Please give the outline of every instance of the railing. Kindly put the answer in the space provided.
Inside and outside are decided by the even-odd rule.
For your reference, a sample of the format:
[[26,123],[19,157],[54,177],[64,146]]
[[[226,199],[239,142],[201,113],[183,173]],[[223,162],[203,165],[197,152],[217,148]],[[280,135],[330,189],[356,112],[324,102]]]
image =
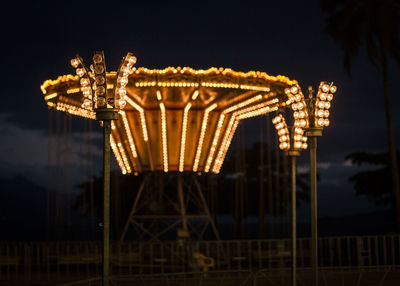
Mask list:
[[[291,258],[290,253],[290,239],[268,239],[266,240],[233,240],[189,242],[182,243],[175,241],[149,242],[136,242],[112,243],[111,250],[112,274],[117,276],[166,274],[177,273],[204,272],[211,273],[257,271],[263,269],[286,269],[290,267]],[[29,242],[25,243],[5,242],[0,242],[0,281],[24,280],[29,281],[70,281],[101,276],[101,242],[86,241],[82,242],[70,241],[68,242]],[[400,267],[400,235],[387,235],[385,236],[364,236],[328,237],[319,239],[319,265],[323,268],[345,269],[354,267],[367,269],[371,267],[387,268]],[[310,267],[310,239],[300,238],[297,242],[297,264],[300,269]]]

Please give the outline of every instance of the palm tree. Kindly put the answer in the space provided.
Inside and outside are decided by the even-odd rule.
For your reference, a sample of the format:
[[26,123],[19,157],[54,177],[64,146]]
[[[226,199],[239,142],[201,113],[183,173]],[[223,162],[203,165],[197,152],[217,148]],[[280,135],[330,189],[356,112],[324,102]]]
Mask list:
[[351,69],[350,60],[355,57],[362,46],[366,47],[367,53],[370,60],[373,64],[379,67],[383,77],[383,92],[389,148],[394,203],[396,212],[396,229],[400,233],[400,186],[392,119],[389,89],[388,58],[394,59],[397,64],[400,65],[400,41],[399,37],[400,31],[400,0],[321,0],[321,9],[328,14],[326,25],[324,30],[339,44],[344,52],[344,65],[349,75]]

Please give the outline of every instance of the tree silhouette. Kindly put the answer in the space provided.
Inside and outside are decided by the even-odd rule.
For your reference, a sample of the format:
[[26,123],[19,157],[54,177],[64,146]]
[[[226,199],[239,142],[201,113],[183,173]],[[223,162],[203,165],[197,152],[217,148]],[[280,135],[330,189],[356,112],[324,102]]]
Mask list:
[[390,159],[390,166],[392,185],[394,204],[396,212],[396,229],[400,232],[400,186],[396,148],[394,137],[390,99],[389,86],[388,59],[394,59],[397,64],[400,65],[400,0],[321,0],[321,9],[328,14],[325,30],[341,47],[344,52],[344,65],[346,70],[350,75],[351,65],[351,61],[358,53],[362,45],[365,46],[370,61],[374,65],[379,67],[383,77],[383,92],[386,120]]
[[[352,164],[362,166],[378,166],[378,169],[362,171],[352,176],[348,180],[355,185],[354,186],[357,196],[364,196],[377,205],[393,205],[394,201],[393,199],[392,184],[390,173],[390,158],[389,153],[379,153],[375,154],[362,152],[356,152],[346,156],[345,159],[351,162]],[[397,155],[399,159],[399,153]]]

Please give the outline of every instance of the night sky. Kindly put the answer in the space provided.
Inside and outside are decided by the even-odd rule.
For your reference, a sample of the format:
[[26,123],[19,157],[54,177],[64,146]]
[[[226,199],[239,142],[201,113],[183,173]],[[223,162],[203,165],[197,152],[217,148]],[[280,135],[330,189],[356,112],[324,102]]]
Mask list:
[[[305,93],[308,85],[317,86],[321,80],[334,81],[338,88],[331,110],[331,123],[318,142],[318,159],[321,178],[319,185],[319,216],[343,216],[385,210],[389,207],[377,207],[365,198],[355,196],[353,187],[346,179],[362,169],[343,161],[346,155],[356,151],[383,152],[388,150],[384,112],[381,74],[378,68],[371,65],[363,50],[353,62],[351,78],[343,69],[343,54],[340,48],[323,30],[325,15],[320,11],[319,0],[304,1],[262,1],[258,2],[242,1],[188,1],[184,2],[166,1],[109,1],[106,5],[98,1],[94,3],[65,1],[23,3],[14,1],[4,10],[0,19],[2,44],[1,71],[3,80],[2,99],[0,106],[0,179],[4,181],[22,176],[40,186],[46,186],[48,130],[48,110],[39,87],[46,79],[55,79],[61,74],[75,73],[68,61],[78,52],[88,63],[94,50],[104,50],[109,70],[115,70],[123,56],[130,50],[138,59],[137,65],[149,68],[164,68],[168,66],[189,66],[193,68],[226,67],[245,72],[251,70],[264,71],[271,75],[284,75],[297,80]],[[397,147],[400,141],[400,99],[398,92],[399,68],[390,61],[390,82],[393,117]],[[258,118],[246,122],[246,131],[249,135],[247,147],[258,140]],[[22,198],[32,191],[17,183],[0,192],[12,191]],[[298,168],[307,169],[307,152],[304,152]],[[78,158],[79,134],[74,139],[74,158]],[[2,219],[7,218],[8,214],[2,213]],[[100,159],[100,152],[94,151]]]

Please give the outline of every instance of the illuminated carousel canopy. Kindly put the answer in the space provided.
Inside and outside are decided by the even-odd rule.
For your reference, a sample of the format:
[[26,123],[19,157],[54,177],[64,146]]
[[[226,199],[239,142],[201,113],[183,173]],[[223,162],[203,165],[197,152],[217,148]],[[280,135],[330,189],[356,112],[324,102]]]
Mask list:
[[[162,70],[152,70],[145,68],[132,68],[126,87],[126,108],[119,113],[119,120],[113,122],[111,136],[111,146],[122,172],[125,173],[161,170],[166,172],[171,171],[213,172],[219,173],[237,126],[241,120],[274,111],[291,103],[284,89],[298,84],[284,76],[270,76],[265,73],[251,71],[246,73],[220,68],[211,68],[207,70],[194,70],[190,68],[169,68]],[[49,107],[75,115],[95,119],[95,114],[91,108],[86,108],[78,76],[66,75],[54,80],[46,80],[41,87],[45,99]],[[107,83],[115,83],[116,73],[111,71],[107,76]],[[107,84],[108,93],[114,92],[114,84]]]

